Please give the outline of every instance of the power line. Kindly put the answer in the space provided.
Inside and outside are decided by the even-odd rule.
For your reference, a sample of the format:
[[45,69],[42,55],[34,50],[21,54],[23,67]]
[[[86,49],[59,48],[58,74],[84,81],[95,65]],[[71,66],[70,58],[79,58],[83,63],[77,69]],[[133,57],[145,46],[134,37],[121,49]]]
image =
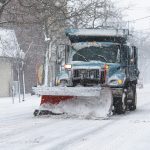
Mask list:
[[143,20],[149,18],[150,18],[150,16],[144,16],[146,17],[139,18],[132,20],[126,21],[122,21],[112,22],[108,22],[111,23],[129,23],[138,21]]
[[141,29],[142,31],[145,30],[143,31],[150,30],[150,28],[145,28],[147,29]]
[[135,31],[133,32],[138,32],[139,33],[145,31],[147,33],[149,33],[150,32],[150,28],[145,28],[147,29],[140,29],[139,31]]
[[149,18],[150,18],[150,16],[145,16],[145,17],[134,19],[136,20],[125,21],[128,22],[134,22],[142,20]]

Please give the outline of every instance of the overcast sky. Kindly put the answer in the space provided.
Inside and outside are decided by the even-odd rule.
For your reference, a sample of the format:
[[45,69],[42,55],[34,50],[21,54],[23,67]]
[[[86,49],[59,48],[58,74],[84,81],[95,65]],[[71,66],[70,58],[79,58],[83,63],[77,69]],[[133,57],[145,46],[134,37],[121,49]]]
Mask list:
[[[116,1],[117,5],[122,6],[120,7],[124,7],[129,6],[130,8],[130,9],[124,12],[124,19],[127,20],[134,20],[140,18],[147,17],[145,16],[150,16],[150,4],[150,0],[113,0]],[[129,24],[132,26],[134,26],[135,29],[138,30],[150,31],[150,17],[149,18],[137,21],[134,23]]]

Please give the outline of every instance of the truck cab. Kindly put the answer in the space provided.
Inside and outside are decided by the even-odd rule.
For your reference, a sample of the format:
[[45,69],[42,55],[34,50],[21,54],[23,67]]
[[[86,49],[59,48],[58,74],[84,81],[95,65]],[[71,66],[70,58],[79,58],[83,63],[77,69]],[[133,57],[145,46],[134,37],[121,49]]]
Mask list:
[[[110,87],[113,95],[113,99],[114,113],[119,113],[119,114],[123,113],[127,110],[136,110],[136,88],[137,80],[139,75],[138,66],[138,52],[136,47],[130,42],[129,37],[129,30],[101,29],[72,29],[66,31],[66,35],[67,35],[69,39],[71,44],[65,46],[64,57],[64,61],[60,61],[62,62],[59,75],[58,74],[57,78],[59,85],[64,86],[99,86],[103,87],[105,86]],[[59,56],[62,57],[62,55]]]

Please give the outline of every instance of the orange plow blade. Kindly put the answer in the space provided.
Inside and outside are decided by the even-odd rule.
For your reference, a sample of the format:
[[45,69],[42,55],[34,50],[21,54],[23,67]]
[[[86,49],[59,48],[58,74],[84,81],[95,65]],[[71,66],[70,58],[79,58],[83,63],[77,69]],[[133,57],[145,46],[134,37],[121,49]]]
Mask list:
[[39,105],[46,104],[50,104],[48,103],[52,104],[56,105],[54,104],[58,104],[62,101],[64,101],[75,98],[72,96],[53,96],[47,95],[43,95],[41,98],[41,104]]
[[69,94],[58,95],[58,88],[56,94],[53,92],[54,95],[42,95],[41,98],[41,102],[40,106],[38,110],[35,110],[34,114],[35,116],[42,115],[55,115],[66,114],[79,116],[87,118],[95,117],[97,118],[106,117],[110,114],[112,106],[112,96],[111,89],[106,87],[104,88],[94,88],[85,88],[84,87],[79,89],[83,92],[84,88],[85,89],[85,93],[80,93],[78,92],[79,88],[78,89],[76,88],[72,88],[73,92]]

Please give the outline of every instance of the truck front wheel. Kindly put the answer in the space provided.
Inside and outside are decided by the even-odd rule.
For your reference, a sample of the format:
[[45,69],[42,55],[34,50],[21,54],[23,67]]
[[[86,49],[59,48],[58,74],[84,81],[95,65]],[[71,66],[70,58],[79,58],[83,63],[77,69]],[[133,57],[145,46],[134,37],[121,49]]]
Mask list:
[[[128,91],[127,96],[127,105],[126,103],[127,107],[127,110],[132,111],[136,110],[137,102],[137,98],[136,85],[132,85],[130,89],[131,90],[126,90]],[[131,93],[133,94],[128,94]]]
[[137,100],[137,93],[135,91],[134,98],[135,99],[133,99],[131,104],[128,104],[128,108],[131,112],[132,111],[136,110]]
[[114,97],[114,113],[119,114],[124,114],[126,110],[125,99],[126,97],[124,92],[122,96],[123,97]]

